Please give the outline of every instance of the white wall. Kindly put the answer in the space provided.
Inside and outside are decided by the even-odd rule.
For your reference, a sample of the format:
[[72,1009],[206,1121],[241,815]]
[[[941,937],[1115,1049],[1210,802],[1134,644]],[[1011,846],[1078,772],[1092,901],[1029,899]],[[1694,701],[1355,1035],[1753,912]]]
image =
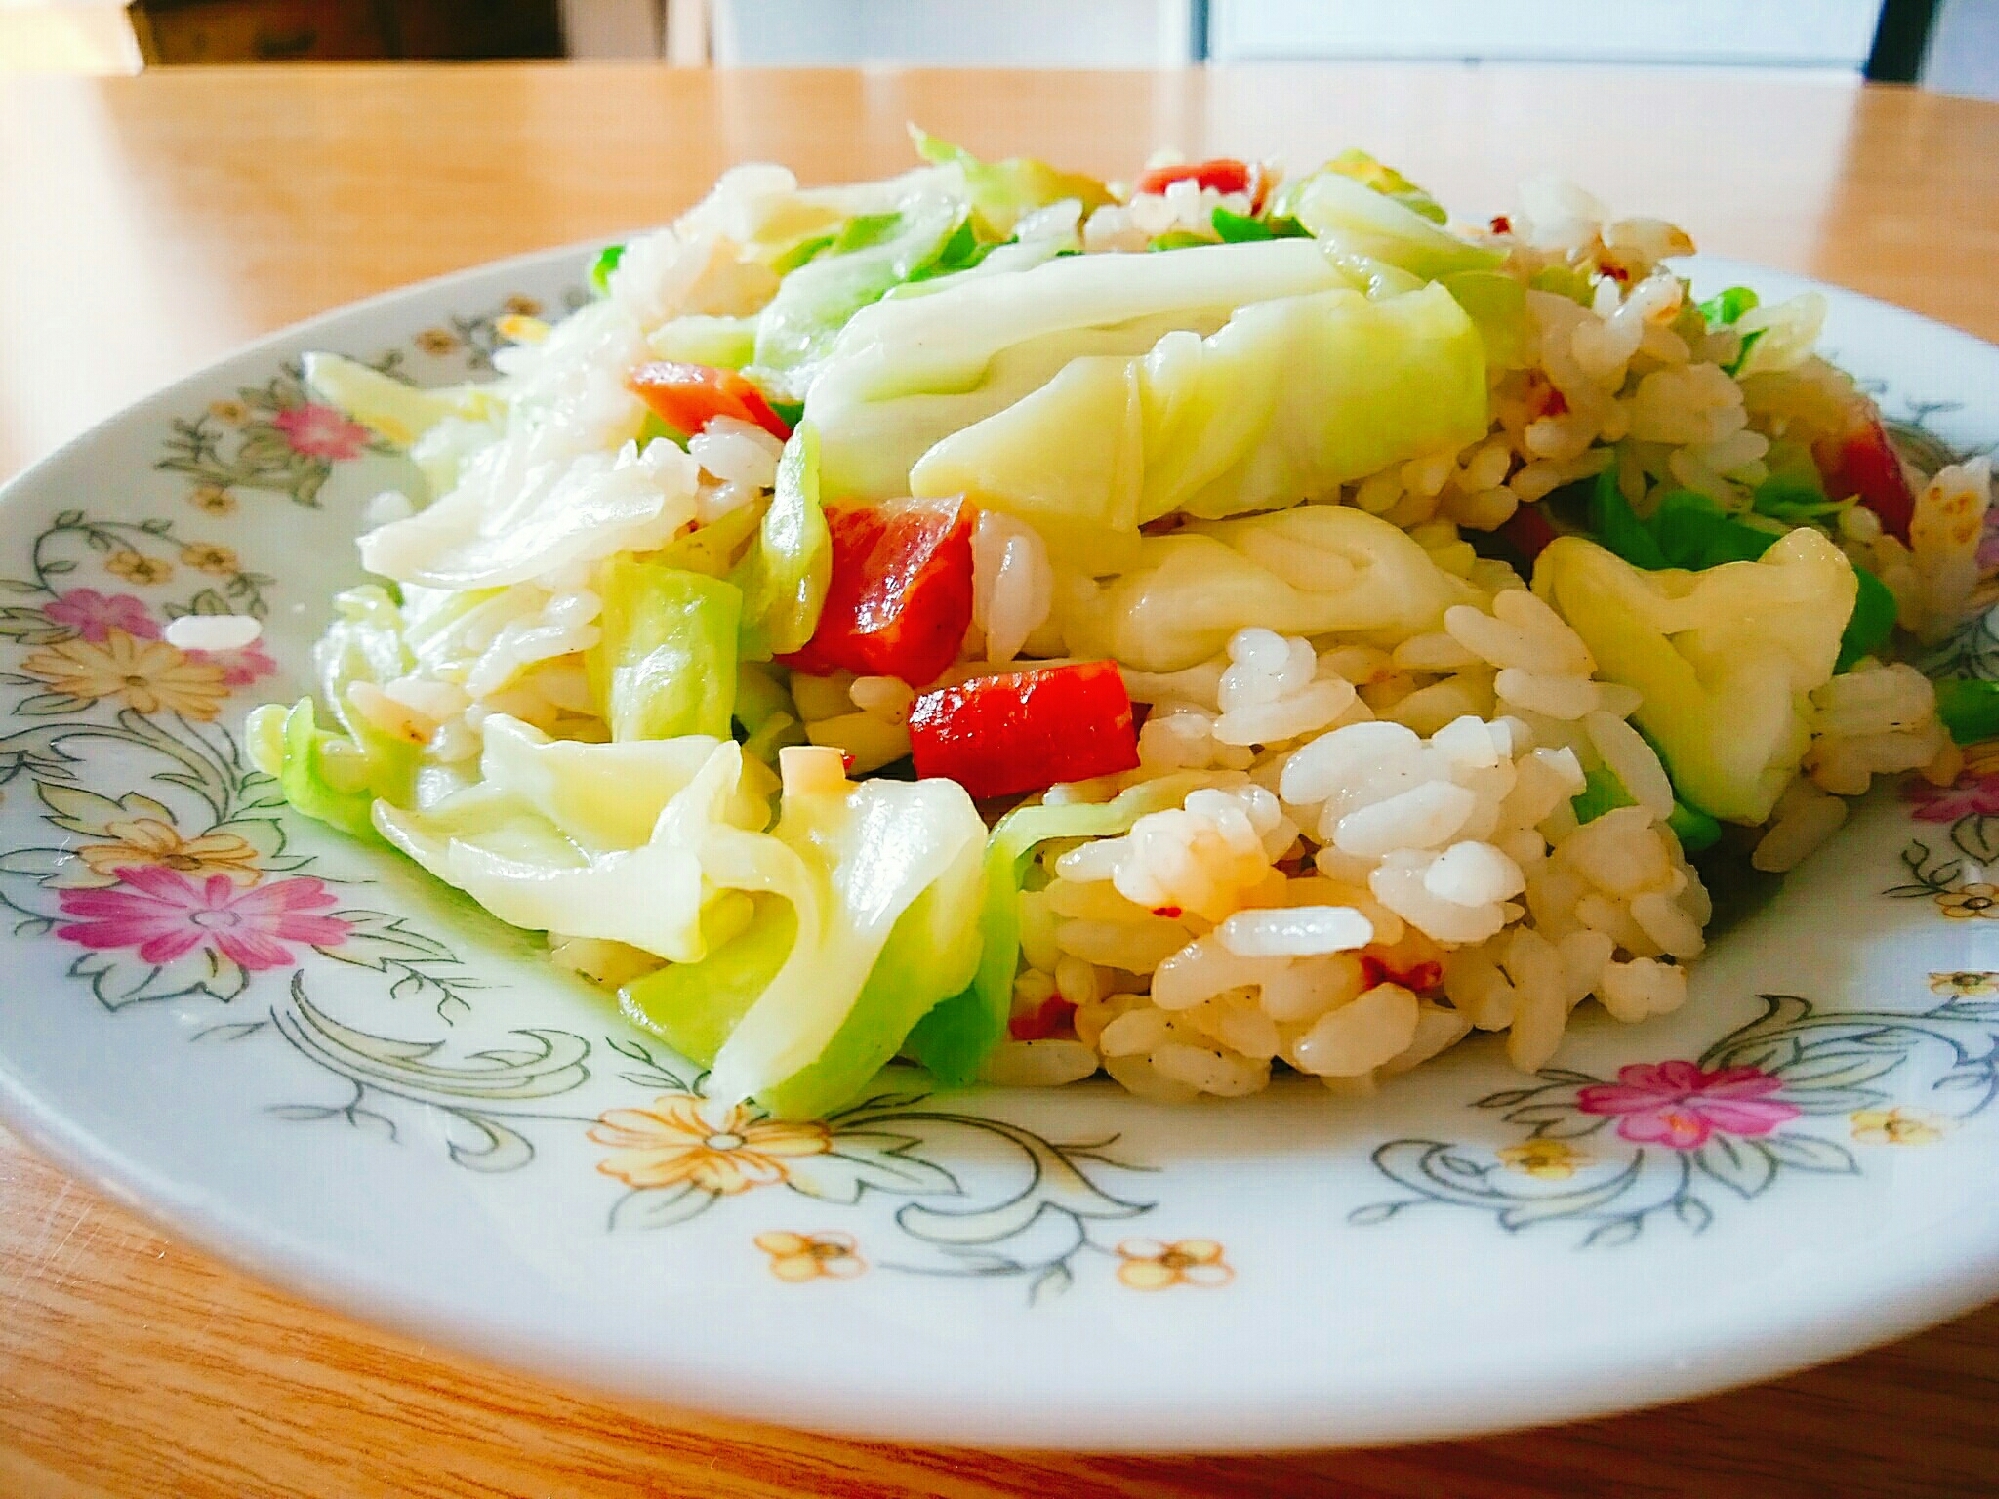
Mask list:
[[1999,0],[1943,0],[1933,30],[1922,75],[1925,88],[1999,101]]
[[[562,0],[574,56],[655,55],[663,49],[676,62],[734,65],[852,65],[890,63],[1040,67],[1171,67],[1193,60],[1198,10],[1206,10],[1208,56],[1217,61],[1398,58],[1724,64],[1860,70],[1870,49],[1881,0],[1211,0],[1202,8],[1194,0]],[[1941,0],[1922,81],[1935,90],[1999,99],[1999,0]]]
[[1183,65],[1192,58],[1192,0],[712,0],[711,37],[714,62],[723,65],[854,65],[889,62],[930,65],[1142,68]]
[[1396,58],[1721,63],[1859,68],[1869,54],[1880,0],[1210,0],[1210,56],[1216,62],[1295,58]]

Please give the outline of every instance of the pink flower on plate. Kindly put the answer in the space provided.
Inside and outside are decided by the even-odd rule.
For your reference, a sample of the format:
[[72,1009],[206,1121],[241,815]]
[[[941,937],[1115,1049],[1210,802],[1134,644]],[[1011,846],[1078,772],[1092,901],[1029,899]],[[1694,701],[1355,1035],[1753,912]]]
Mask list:
[[263,650],[260,644],[254,642],[247,646],[224,651],[190,650],[186,653],[191,660],[209,663],[221,669],[223,685],[231,689],[243,687],[277,671],[276,664]]
[[1912,814],[1916,820],[1948,824],[1968,815],[1999,815],[1999,775],[1984,775],[1967,772],[1959,775],[1949,788],[1940,788],[1920,779],[1913,780],[1905,789],[1907,799],[1917,804]]
[[59,936],[93,949],[134,949],[143,962],[169,964],[204,944],[249,971],[294,966],[298,960],[288,942],[324,947],[344,942],[351,925],[341,918],[316,913],[338,901],[316,877],[294,877],[243,890],[224,874],[213,874],[198,884],[171,870],[155,866],[120,868],[118,886],[63,890],[59,899],[64,914],[84,919],[58,928]]
[[1578,1106],[1584,1114],[1618,1117],[1617,1134],[1635,1143],[1657,1143],[1682,1152],[1697,1149],[1716,1131],[1741,1136],[1761,1136],[1800,1114],[1800,1109],[1768,1096],[1782,1089],[1782,1080],[1753,1067],[1736,1067],[1709,1072],[1690,1061],[1671,1060],[1656,1064],[1632,1064],[1619,1069],[1618,1082],[1591,1084],[1578,1091]]
[[86,642],[101,643],[113,629],[139,639],[157,639],[162,629],[149,614],[144,603],[131,594],[106,595],[94,589],[82,588],[64,592],[43,608],[44,615],[54,623],[75,630]]
[[315,402],[279,410],[271,419],[271,425],[283,433],[294,451],[305,456],[344,462],[359,457],[371,437],[368,429],[350,421],[335,408]]

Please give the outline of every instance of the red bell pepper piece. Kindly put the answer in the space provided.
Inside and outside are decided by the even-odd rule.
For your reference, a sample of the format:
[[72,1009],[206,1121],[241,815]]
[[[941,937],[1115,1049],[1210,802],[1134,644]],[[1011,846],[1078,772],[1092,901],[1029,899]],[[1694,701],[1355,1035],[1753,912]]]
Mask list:
[[972,510],[959,499],[893,502],[877,507],[829,507],[825,512],[831,539],[832,560],[828,591],[814,635],[801,650],[778,661],[794,670],[822,676],[842,668],[863,675],[895,676],[916,688],[932,682],[954,662],[971,621],[973,593]]
[[1015,1040],[1039,1040],[1072,1033],[1074,1017],[1078,1006],[1058,995],[1051,995],[1032,1011],[1014,1016],[1010,1019],[1008,1029],[1010,1037]]
[[1230,158],[1219,158],[1197,163],[1189,163],[1156,168],[1146,172],[1137,181],[1134,191],[1140,194],[1159,194],[1175,182],[1190,180],[1202,188],[1211,188],[1222,194],[1249,192],[1253,177],[1253,169],[1243,161]]
[[979,678],[923,695],[916,701],[908,721],[917,775],[955,780],[977,799],[1015,795],[1132,769],[1139,764],[1132,704],[1115,663],[1103,661],[1017,671]]
[[700,432],[712,418],[725,416],[756,425],[782,441],[791,437],[791,427],[775,412],[759,389],[741,374],[731,370],[686,363],[659,361],[637,367],[627,379],[627,386],[669,427],[689,437]]
[[1537,506],[1522,504],[1497,530],[1497,534],[1513,545],[1529,563],[1533,562],[1539,555],[1559,534]]
[[1383,983],[1393,983],[1419,995],[1433,992],[1441,986],[1443,979],[1442,963],[1433,959],[1423,959],[1398,967],[1381,957],[1364,952],[1360,957],[1364,988],[1371,988]]
[[1885,532],[1907,543],[1916,500],[1898,457],[1880,419],[1870,406],[1858,413],[1860,420],[1841,437],[1824,439],[1814,444],[1813,455],[1829,497],[1838,501],[1856,495],[1862,505],[1876,514]]

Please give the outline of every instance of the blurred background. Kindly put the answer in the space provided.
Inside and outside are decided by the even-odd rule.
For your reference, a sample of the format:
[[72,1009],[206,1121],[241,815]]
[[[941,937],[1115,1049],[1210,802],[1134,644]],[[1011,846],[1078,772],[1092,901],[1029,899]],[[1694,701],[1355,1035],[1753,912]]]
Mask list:
[[691,66],[854,66],[859,65],[1147,68],[1213,61],[1427,59],[1725,66],[1829,70],[1999,99],[1999,0],[1448,0],[1023,0],[131,0],[0,0],[0,68],[100,72],[200,63],[381,59],[654,58]]

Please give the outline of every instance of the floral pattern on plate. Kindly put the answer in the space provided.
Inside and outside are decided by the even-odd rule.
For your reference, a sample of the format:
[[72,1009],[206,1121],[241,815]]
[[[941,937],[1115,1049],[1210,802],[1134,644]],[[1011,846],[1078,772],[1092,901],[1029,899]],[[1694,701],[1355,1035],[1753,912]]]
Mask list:
[[[1372,1156],[1380,1172],[1414,1195],[1359,1206],[1349,1218],[1356,1225],[1381,1224],[1425,1203],[1488,1211],[1510,1233],[1545,1224],[1587,1225],[1581,1244],[1603,1248],[1633,1242],[1654,1221],[1670,1218],[1697,1235],[1714,1222],[1718,1189],[1742,1201],[1760,1198],[1788,1173],[1859,1174],[1862,1165],[1847,1144],[1808,1121],[1837,1120],[1860,1145],[1932,1143],[1948,1128],[1986,1110],[1999,1090],[1999,1002],[1991,973],[1933,974],[1930,988],[1948,996],[1920,1012],[1820,1011],[1800,996],[1765,995],[1763,1016],[1728,1034],[1698,1059],[1626,1064],[1611,1081],[1548,1067],[1531,1086],[1490,1093],[1472,1103],[1527,1131],[1524,1142],[1491,1152],[1432,1140],[1402,1139],[1380,1146]],[[1899,1105],[1896,1092],[1934,1101],[1934,1111]],[[1892,1091],[1878,1084],[1920,1078],[1919,1088]]]
[[[336,463],[354,461],[369,452],[391,451],[370,430],[347,419],[339,410],[313,399],[304,384],[301,366],[291,362],[261,385],[240,387],[234,397],[217,399],[193,419],[176,419],[158,467],[187,477],[189,504],[209,514],[226,514],[234,508],[236,490],[279,493],[299,505],[314,506]],[[397,373],[402,362],[401,351],[392,351],[373,365],[384,373]]]

